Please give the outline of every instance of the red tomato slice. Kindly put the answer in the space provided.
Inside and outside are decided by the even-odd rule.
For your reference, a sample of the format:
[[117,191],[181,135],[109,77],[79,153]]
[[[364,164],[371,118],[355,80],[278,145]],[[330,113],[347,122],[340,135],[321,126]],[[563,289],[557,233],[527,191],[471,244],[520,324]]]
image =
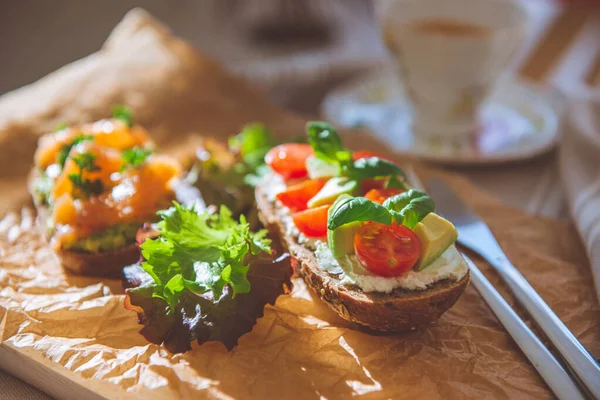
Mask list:
[[327,181],[326,179],[315,179],[313,180],[309,180],[290,186],[283,192],[277,194],[277,199],[293,212],[303,211],[307,209],[307,202],[321,190]]
[[377,223],[365,223],[361,227],[355,234],[354,239],[354,245],[356,256],[365,269],[378,276],[389,277],[399,276],[408,271],[414,266],[420,256],[421,248],[421,243],[417,236],[408,228],[404,226],[395,224],[389,226]]
[[311,146],[307,144],[292,143],[288,144],[284,144],[274,147],[265,155],[265,161],[272,169],[286,180],[297,178],[302,178],[307,176],[307,172],[305,162],[308,157],[314,154]]
[[323,237],[327,235],[327,230],[328,210],[331,206],[329,205],[322,206],[310,209],[293,214],[293,220],[295,224],[302,233],[308,237]]
[[376,157],[387,160],[391,162],[393,162],[390,158],[379,153],[372,151],[366,150],[362,150],[353,153],[352,156],[355,161],[363,158],[367,158]]
[[366,193],[365,196],[368,199],[374,202],[381,204],[388,198],[404,192],[404,190],[396,188],[383,188],[381,189],[373,189]]

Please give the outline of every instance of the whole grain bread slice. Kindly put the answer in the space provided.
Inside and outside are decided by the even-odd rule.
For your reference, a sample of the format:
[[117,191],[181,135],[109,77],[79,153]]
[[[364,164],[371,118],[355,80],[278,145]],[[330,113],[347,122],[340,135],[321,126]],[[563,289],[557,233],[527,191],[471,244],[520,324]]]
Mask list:
[[448,279],[437,282],[425,290],[416,290],[396,289],[389,294],[375,292],[365,293],[359,287],[342,284],[338,278],[320,267],[313,251],[299,243],[296,238],[286,234],[286,228],[277,214],[275,205],[267,196],[263,187],[259,186],[256,191],[256,198],[260,219],[273,237],[278,239],[297,261],[297,272],[301,275],[308,286],[327,304],[345,320],[379,331],[406,331],[437,321],[443,313],[453,306],[464,291],[470,280],[469,272],[459,282]]

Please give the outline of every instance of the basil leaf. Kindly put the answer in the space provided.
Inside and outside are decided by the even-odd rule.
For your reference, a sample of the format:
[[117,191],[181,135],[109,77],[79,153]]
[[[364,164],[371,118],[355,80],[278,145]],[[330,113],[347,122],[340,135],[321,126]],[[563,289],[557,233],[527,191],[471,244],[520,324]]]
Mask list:
[[349,159],[345,153],[349,153],[343,149],[341,138],[335,129],[328,123],[320,121],[307,122],[306,130],[308,135],[309,143],[312,147],[317,157],[332,163],[339,163],[338,152],[345,159]]
[[425,192],[415,189],[411,189],[408,191],[389,198],[383,203],[383,207],[389,210],[398,223],[412,229],[419,222],[428,214],[435,210],[435,202]]
[[392,175],[387,181],[385,184],[385,188],[392,188],[401,189],[407,192],[410,188],[405,182],[399,179],[398,179],[397,175]]
[[382,206],[363,197],[348,197],[337,202],[333,208],[329,211],[328,224],[328,229],[333,230],[345,224],[357,221],[368,221],[377,222],[390,225],[393,219],[391,214],[387,209]]
[[352,168],[348,172],[350,177],[357,180],[380,177],[400,175],[406,181],[406,176],[403,170],[395,164],[387,160],[382,159],[378,157],[371,157],[369,158],[363,158],[355,161]]

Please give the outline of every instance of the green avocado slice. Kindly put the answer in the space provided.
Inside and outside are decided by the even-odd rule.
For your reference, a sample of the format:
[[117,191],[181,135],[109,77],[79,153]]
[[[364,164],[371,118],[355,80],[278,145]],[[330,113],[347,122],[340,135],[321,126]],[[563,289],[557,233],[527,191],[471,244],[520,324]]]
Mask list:
[[308,202],[307,204],[309,208],[313,208],[329,204],[333,204],[342,194],[352,195],[355,191],[358,185],[356,181],[343,177],[336,177],[328,180],[321,190],[312,198]]
[[66,250],[71,250],[92,253],[99,253],[119,249],[135,242],[136,233],[143,222],[130,222],[116,225],[95,233],[89,236],[81,238],[67,245]]
[[421,242],[421,255],[414,268],[419,271],[430,265],[442,255],[451,245],[455,243],[459,234],[451,222],[434,213],[429,213],[425,218],[414,227],[413,231]]
[[[332,252],[334,257],[337,258],[349,255],[354,254],[354,236],[356,232],[361,226],[361,222],[357,221],[345,224],[333,230],[328,230],[327,235],[328,241],[328,245]],[[333,210],[338,202],[346,198],[350,198],[351,196],[347,194],[341,194],[336,200],[330,209]]]

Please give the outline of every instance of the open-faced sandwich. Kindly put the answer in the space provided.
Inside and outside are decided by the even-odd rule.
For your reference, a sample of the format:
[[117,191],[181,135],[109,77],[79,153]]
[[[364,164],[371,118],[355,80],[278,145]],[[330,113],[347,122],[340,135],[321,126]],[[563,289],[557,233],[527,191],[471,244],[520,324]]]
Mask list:
[[173,207],[160,213],[161,221],[152,225],[146,224],[139,234],[142,261],[125,269],[126,307],[138,313],[138,322],[144,326],[140,332],[150,342],[163,345],[170,351],[175,353],[189,351],[194,340],[201,344],[208,341],[219,341],[229,349],[233,348],[241,336],[251,330],[258,318],[262,317],[266,304],[274,304],[278,296],[291,290],[292,269],[289,255],[271,247],[271,242],[266,236],[267,230],[252,232],[244,216],[234,219],[230,210],[223,205],[218,209],[212,206],[205,210],[198,206],[183,206],[175,202]]
[[329,125],[320,121],[307,124],[309,144],[286,144],[275,147],[266,155],[266,162],[274,171],[257,186],[256,195],[260,218],[269,230],[280,237],[282,243],[297,260],[297,270],[314,292],[343,318],[375,330],[388,331],[409,330],[436,320],[457,301],[469,282],[468,267],[455,246],[457,231],[451,223],[435,213],[434,201],[425,193],[408,186],[402,170],[392,162],[368,152],[352,153],[343,147],[339,134]]
[[116,108],[112,119],[101,120],[94,123],[76,127],[62,127],[41,137],[35,155],[35,166],[31,174],[29,186],[41,220],[47,227],[47,233],[54,250],[65,268],[77,274],[98,275],[113,275],[139,258],[139,252],[135,245],[136,232],[144,222],[155,219],[157,211],[168,207],[175,197],[173,186],[182,172],[178,162],[172,158],[154,153],[154,145],[143,128],[133,123],[130,113],[125,108]]
[[189,166],[188,182],[193,184],[201,191],[206,204],[214,204],[225,205],[237,216],[244,214],[253,229],[259,227],[254,195],[255,186],[261,180],[262,176],[271,171],[264,162],[265,155],[274,145],[274,140],[270,132],[262,123],[252,123],[244,126],[240,133],[230,138],[227,145],[210,138],[205,138],[195,152],[193,159],[189,161],[184,161],[184,165]]

